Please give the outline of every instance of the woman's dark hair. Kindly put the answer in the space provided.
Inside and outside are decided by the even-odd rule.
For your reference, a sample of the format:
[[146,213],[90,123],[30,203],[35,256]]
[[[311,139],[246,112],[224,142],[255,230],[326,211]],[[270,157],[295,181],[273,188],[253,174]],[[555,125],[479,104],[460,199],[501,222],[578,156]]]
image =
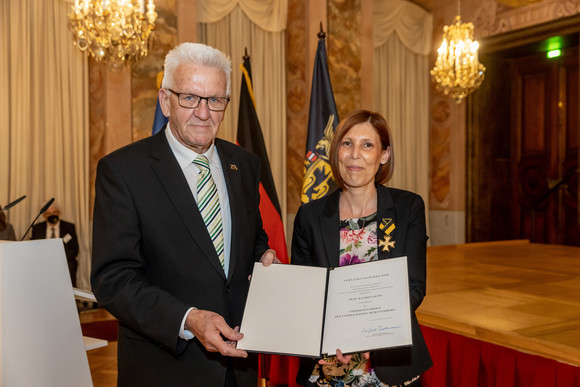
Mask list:
[[382,145],[382,150],[386,150],[390,146],[390,156],[386,164],[381,164],[375,176],[375,184],[383,184],[389,180],[392,176],[394,167],[394,151],[391,139],[390,129],[386,120],[381,114],[365,110],[358,110],[351,113],[341,120],[335,132],[330,146],[329,159],[335,182],[340,188],[344,189],[345,185],[340,176],[338,164],[338,151],[343,138],[352,127],[358,124],[367,122],[371,124],[378,134]]

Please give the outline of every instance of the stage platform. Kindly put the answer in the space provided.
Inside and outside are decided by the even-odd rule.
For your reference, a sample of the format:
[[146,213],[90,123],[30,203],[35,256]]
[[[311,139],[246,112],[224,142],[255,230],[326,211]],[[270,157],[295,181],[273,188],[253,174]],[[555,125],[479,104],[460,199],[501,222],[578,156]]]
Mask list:
[[536,244],[523,240],[428,247],[427,258],[427,295],[417,313],[421,325],[479,340],[580,367],[580,248],[567,246]]

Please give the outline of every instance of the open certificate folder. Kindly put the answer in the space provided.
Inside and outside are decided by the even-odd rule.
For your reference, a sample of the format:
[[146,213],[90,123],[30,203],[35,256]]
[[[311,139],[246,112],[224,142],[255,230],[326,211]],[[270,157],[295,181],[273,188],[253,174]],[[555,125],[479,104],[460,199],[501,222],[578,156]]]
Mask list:
[[411,320],[406,256],[352,265],[331,269],[317,267],[275,264],[265,267],[260,263],[255,264],[240,331],[245,335],[238,343],[237,348],[251,351],[313,357],[335,354],[338,348],[344,353],[361,352],[378,349],[412,345]]

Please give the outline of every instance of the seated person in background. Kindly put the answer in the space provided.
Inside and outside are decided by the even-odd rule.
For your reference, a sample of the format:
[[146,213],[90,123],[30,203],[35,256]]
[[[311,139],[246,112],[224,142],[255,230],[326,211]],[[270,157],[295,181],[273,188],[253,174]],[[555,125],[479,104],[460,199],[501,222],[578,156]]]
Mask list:
[[64,245],[65,252],[70,275],[73,287],[77,284],[76,278],[78,263],[76,259],[79,251],[79,246],[74,224],[61,220],[60,217],[61,212],[59,206],[54,202],[43,214],[45,221],[37,224],[33,226],[32,231],[31,239],[43,239],[62,238]]
[[7,221],[6,213],[3,211],[1,205],[0,207],[0,240],[6,240],[15,241],[16,239],[15,233],[12,225],[9,223]]
[[301,206],[295,218],[292,244],[292,264],[326,267],[335,267],[397,257],[407,256],[413,346],[345,355],[337,348],[336,361],[302,359],[296,382],[309,386],[345,386],[354,387],[371,386],[420,386],[419,376],[433,364],[420,329],[415,313],[426,293],[426,231],[424,202],[420,196],[410,192],[382,186],[392,176],[394,163],[393,148],[389,127],[385,119],[377,113],[361,110],[350,114],[340,122],[331,144],[329,157],[334,179],[339,188],[334,193]]

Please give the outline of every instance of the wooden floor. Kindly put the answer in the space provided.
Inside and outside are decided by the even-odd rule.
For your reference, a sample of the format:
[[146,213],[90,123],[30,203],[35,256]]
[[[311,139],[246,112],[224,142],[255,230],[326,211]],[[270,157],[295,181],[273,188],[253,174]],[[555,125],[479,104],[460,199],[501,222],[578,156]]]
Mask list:
[[428,272],[427,295],[418,311],[419,322],[424,325],[556,360],[580,367],[580,248],[554,245],[531,244],[526,241],[509,241],[446,246],[429,247],[427,257]]
[[[417,314],[421,324],[564,362],[580,367],[580,248],[554,245],[531,244],[526,241],[509,241],[447,246],[429,247],[427,255],[428,274],[427,295]],[[112,342],[106,347],[88,351],[88,358],[95,387],[112,387],[116,385],[116,343]],[[106,312],[99,309],[80,313],[81,322],[96,321],[113,318]]]
[[[117,370],[116,354],[117,346],[116,342],[110,341],[107,346],[87,351],[88,360],[94,387],[112,387],[116,386]],[[94,309],[80,312],[79,317],[81,324],[85,323],[110,320],[115,320],[113,316],[103,309]]]

